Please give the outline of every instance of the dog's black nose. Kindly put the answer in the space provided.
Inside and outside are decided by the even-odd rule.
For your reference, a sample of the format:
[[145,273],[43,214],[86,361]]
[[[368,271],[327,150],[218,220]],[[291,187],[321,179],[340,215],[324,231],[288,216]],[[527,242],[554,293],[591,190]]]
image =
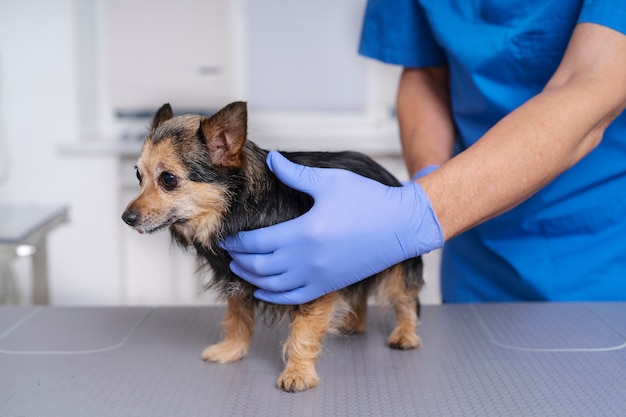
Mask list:
[[127,224],[131,226],[137,225],[136,224],[139,218],[139,214],[133,211],[125,211],[122,216],[123,221]]

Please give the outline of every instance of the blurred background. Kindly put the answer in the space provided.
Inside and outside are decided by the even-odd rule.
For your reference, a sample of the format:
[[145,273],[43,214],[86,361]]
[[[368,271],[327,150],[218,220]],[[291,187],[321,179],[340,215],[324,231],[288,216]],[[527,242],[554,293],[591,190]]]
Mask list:
[[[365,0],[75,0],[0,0],[0,205],[15,207],[38,205],[68,205],[69,221],[53,230],[47,238],[50,304],[62,305],[155,305],[212,303],[212,298],[200,290],[205,276],[196,272],[193,257],[170,245],[169,233],[139,236],[119,219],[124,206],[139,191],[133,167],[153,113],[165,102],[171,103],[175,112],[211,113],[234,100],[247,100],[249,107],[249,137],[263,148],[289,150],[357,150],[371,155],[403,180],[407,180],[401,157],[394,111],[394,100],[399,69],[361,58],[357,51]],[[26,304],[31,300],[33,267],[29,256],[17,257],[10,267],[19,295],[17,303]],[[422,298],[424,303],[439,303],[438,252],[426,256],[426,286]]]

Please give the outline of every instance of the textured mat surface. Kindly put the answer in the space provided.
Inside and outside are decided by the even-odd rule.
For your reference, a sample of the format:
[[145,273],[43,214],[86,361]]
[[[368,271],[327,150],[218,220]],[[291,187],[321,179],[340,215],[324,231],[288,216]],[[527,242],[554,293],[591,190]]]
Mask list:
[[248,357],[232,365],[206,364],[198,358],[204,346],[219,341],[222,307],[104,308],[0,308],[0,417],[38,416],[105,416],[368,416],[624,416],[626,408],[626,303],[592,304],[499,304],[424,306],[419,332],[424,345],[417,351],[400,352],[386,348],[385,341],[392,325],[392,317],[371,308],[369,332],[354,336],[328,336],[318,365],[321,387],[298,394],[285,394],[274,387],[282,366],[280,344],[286,335],[286,325],[269,327],[260,322]]

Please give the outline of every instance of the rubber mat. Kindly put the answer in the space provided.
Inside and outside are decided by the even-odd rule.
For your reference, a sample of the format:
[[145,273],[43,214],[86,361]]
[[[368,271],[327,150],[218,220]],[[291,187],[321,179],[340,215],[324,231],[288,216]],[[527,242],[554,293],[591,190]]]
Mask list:
[[624,416],[626,408],[626,303],[568,304],[529,304],[426,305],[422,310],[422,323],[418,330],[424,346],[414,351],[389,350],[384,343],[393,326],[392,316],[371,307],[369,328],[366,334],[350,336],[329,335],[317,367],[321,382],[319,387],[300,394],[287,394],[274,387],[282,368],[281,342],[287,336],[285,323],[271,327],[260,321],[248,356],[237,363],[224,365],[204,363],[199,356],[205,346],[219,341],[223,307],[96,308],[0,307],[0,417],[38,416],[61,417],[156,416],[587,416]]

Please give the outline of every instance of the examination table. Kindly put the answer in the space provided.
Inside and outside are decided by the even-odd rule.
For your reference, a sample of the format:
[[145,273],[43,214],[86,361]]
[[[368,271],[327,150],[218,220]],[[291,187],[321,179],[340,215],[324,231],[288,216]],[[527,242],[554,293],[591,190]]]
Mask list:
[[419,332],[423,347],[413,351],[399,351],[386,348],[385,341],[392,327],[393,315],[371,306],[369,313],[369,329],[365,334],[348,336],[328,335],[317,367],[321,381],[320,387],[292,395],[274,387],[283,366],[280,345],[288,331],[285,323],[271,327],[260,319],[248,357],[236,363],[224,365],[205,363],[199,357],[204,347],[220,340],[220,321],[225,309],[218,307],[0,307],[0,417],[44,417],[241,416],[626,416],[626,303],[507,303],[423,306]]

